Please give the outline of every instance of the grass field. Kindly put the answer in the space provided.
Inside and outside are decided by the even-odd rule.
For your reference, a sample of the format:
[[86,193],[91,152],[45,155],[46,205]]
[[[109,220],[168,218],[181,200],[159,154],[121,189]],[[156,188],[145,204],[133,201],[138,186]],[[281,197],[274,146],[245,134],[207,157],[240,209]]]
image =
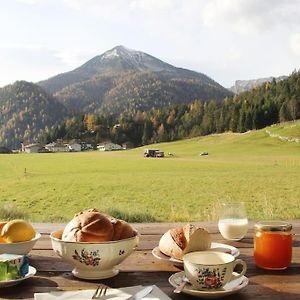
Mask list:
[[283,137],[296,138],[300,138],[300,123],[299,121],[297,122],[292,122],[282,123],[277,125],[273,125],[273,126],[268,128],[271,133],[279,135]]
[[[6,213],[18,216],[23,214],[31,221],[65,222],[72,218],[74,214],[82,209],[94,207],[131,222],[154,221],[190,221],[213,220],[217,218],[219,203],[225,200],[236,201],[245,201],[249,219],[300,219],[300,143],[283,142],[278,139],[269,137],[263,130],[241,134],[229,134],[215,135],[170,143],[158,144],[154,147],[174,154],[174,156],[161,159],[155,158],[143,158],[143,147],[127,151],[111,152],[92,152],[72,153],[0,155],[0,202],[3,219]],[[209,156],[199,156],[201,151],[207,151]]]

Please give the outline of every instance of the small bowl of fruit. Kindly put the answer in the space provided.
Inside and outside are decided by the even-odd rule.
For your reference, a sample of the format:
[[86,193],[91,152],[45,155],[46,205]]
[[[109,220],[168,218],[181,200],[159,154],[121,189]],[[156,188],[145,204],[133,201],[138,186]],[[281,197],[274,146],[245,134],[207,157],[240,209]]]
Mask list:
[[0,254],[4,254],[4,253],[24,255],[28,254],[32,249],[37,241],[41,236],[41,234],[35,231],[31,224],[23,220],[13,220],[5,222],[0,222]]

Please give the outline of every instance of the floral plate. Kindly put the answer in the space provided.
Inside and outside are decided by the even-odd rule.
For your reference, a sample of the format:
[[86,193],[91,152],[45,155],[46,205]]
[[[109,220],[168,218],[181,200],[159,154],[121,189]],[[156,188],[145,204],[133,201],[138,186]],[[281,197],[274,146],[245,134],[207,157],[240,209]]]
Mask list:
[[[204,291],[200,290],[196,290],[191,284],[187,283],[184,287],[182,291],[182,293],[205,299],[215,299],[227,296],[238,292],[247,286],[249,282],[249,279],[245,276],[243,276],[230,282],[226,284],[223,288],[216,290]],[[184,271],[182,271],[174,274],[170,276],[169,281],[170,284],[175,288],[176,288],[181,284],[184,277],[185,276]],[[237,275],[238,274],[234,272],[234,274],[236,274]]]
[[27,274],[23,277],[18,279],[5,281],[0,281],[0,288],[4,287],[8,287],[13,286],[21,282],[22,281],[27,279],[35,275],[36,273],[36,269],[34,267],[30,266],[29,265],[29,270]]

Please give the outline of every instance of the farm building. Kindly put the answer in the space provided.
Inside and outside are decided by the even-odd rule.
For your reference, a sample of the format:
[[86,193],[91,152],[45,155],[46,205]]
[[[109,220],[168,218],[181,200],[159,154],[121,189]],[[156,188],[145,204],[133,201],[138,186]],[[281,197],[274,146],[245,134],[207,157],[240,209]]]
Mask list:
[[106,151],[121,150],[123,149],[122,146],[121,146],[117,144],[111,143],[103,143],[105,144],[101,144],[97,145],[97,149],[100,151]]
[[66,148],[67,150],[65,151],[73,152],[77,152],[81,151],[81,144],[78,143],[74,141],[72,141],[68,144],[66,144]]
[[92,144],[84,142],[81,142],[81,149],[84,150],[92,150],[95,148],[93,148]]
[[42,147],[38,150],[38,153],[49,153],[50,152],[48,148],[47,150],[44,146]]
[[46,145],[45,146],[46,150],[47,149],[51,152],[66,152],[67,149],[65,145],[61,143],[51,142],[53,143],[50,143]]
[[29,153],[38,153],[39,151],[42,147],[42,145],[40,144],[30,144],[26,145],[22,144],[22,152]]

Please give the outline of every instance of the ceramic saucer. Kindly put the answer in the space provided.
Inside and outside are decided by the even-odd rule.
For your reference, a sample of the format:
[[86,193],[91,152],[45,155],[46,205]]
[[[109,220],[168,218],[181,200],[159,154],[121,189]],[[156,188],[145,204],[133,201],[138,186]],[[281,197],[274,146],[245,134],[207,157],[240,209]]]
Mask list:
[[36,269],[34,267],[30,266],[29,265],[29,270],[27,274],[23,277],[18,279],[5,281],[0,281],[0,288],[4,287],[8,287],[13,286],[35,275],[36,273]]
[[[158,246],[157,245],[152,251],[153,256],[160,260],[164,261],[164,262],[168,263],[181,267],[183,267],[183,261],[175,258],[170,257],[164,254],[160,251]],[[226,252],[234,256],[234,257],[238,257],[240,253],[239,249],[236,248],[230,245],[225,244],[221,243],[212,242],[211,246],[211,250],[218,251]]]
[[[182,293],[188,294],[199,298],[208,299],[215,299],[227,296],[238,292],[248,285],[249,279],[245,276],[243,276],[239,278],[234,280],[227,284],[222,288],[218,290],[204,291],[200,291],[195,289],[191,284],[187,283],[184,288],[183,287]],[[169,283],[175,288],[177,288],[181,283],[183,279],[184,275],[184,271],[182,271],[172,275],[169,279]],[[238,274],[234,272],[234,274],[236,274],[237,275]]]

